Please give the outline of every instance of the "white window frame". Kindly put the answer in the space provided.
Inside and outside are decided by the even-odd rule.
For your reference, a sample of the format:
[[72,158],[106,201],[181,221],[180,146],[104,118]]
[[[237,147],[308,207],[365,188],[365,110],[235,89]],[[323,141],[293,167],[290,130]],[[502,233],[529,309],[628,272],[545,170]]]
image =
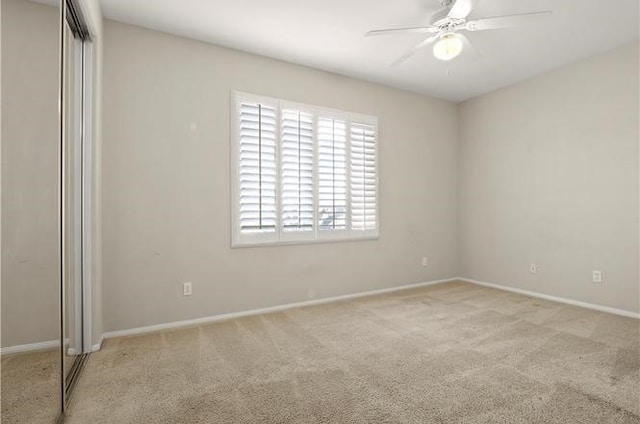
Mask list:
[[[231,209],[231,247],[269,246],[274,245],[299,244],[363,240],[374,240],[379,238],[380,222],[379,207],[380,203],[379,190],[379,144],[378,117],[305,104],[237,91],[231,91],[230,141]],[[243,233],[240,229],[240,132],[240,107],[243,102],[263,103],[275,106],[276,110],[276,230],[272,232]],[[281,214],[282,204],[281,194],[282,188],[281,172],[282,166],[281,141],[282,133],[282,109],[292,109],[311,114],[313,118],[313,149],[314,155],[313,166],[314,186],[313,229],[309,231],[284,231]],[[318,224],[318,134],[318,120],[321,118],[337,119],[345,121],[347,174],[346,189],[347,197],[346,230],[320,230]],[[351,122],[373,126],[375,133],[375,168],[376,172],[375,199],[376,228],[363,230],[351,230],[351,186],[350,182],[351,168],[350,162],[351,146]]]

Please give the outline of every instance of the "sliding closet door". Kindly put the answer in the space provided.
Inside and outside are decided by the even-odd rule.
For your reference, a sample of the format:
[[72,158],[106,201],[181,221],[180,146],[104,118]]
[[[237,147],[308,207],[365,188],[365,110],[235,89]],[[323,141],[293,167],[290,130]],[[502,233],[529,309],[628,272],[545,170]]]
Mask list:
[[69,377],[74,362],[82,352],[82,310],[81,306],[82,292],[82,224],[81,190],[82,184],[82,130],[81,113],[82,97],[81,76],[82,72],[80,51],[82,42],[76,39],[68,24],[64,25],[65,84],[64,109],[65,114],[63,163],[63,219],[64,301],[64,374]]
[[24,0],[1,0],[2,79],[1,83],[2,169],[2,214],[1,336],[1,423],[54,423],[61,410],[60,299],[59,241],[58,226],[59,209],[58,196],[59,154],[58,124],[59,8]]
[[2,82],[1,213],[2,217],[1,310],[1,423],[54,423],[63,411],[88,349],[83,339],[91,340],[83,332],[83,296],[88,279],[83,279],[85,258],[91,256],[82,243],[88,236],[83,228],[91,226],[85,207],[90,200],[91,168],[86,166],[91,139],[85,135],[91,132],[86,120],[88,100],[86,86],[91,70],[87,68],[87,51],[91,52],[89,36],[77,0],[65,0],[59,8],[25,0],[1,0]]
[[90,247],[87,238],[87,230],[90,226],[90,205],[91,171],[89,152],[91,140],[88,120],[90,100],[89,75],[92,69],[89,65],[90,40],[78,1],[67,0],[62,4],[61,17],[61,69],[60,92],[61,96],[60,143],[61,160],[60,175],[60,203],[61,207],[60,224],[61,256],[62,340],[61,354],[63,367],[63,407],[64,409],[88,352],[84,339],[91,337],[83,333],[85,316],[84,294],[88,284]]

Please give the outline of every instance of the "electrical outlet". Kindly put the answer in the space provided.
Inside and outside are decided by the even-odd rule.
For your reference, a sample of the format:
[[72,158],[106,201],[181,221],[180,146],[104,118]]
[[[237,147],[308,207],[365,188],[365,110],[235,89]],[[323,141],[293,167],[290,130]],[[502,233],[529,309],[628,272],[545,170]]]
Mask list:
[[427,268],[429,264],[429,260],[428,257],[423,257],[422,260],[422,266],[426,268],[426,266]]
[[592,282],[595,283],[602,283],[603,281],[603,279],[602,272],[598,270],[593,270],[592,273]]
[[533,263],[530,264],[529,272],[532,274],[537,274],[537,265]]
[[183,296],[191,296],[192,294],[192,283],[190,282],[184,282],[183,285]]

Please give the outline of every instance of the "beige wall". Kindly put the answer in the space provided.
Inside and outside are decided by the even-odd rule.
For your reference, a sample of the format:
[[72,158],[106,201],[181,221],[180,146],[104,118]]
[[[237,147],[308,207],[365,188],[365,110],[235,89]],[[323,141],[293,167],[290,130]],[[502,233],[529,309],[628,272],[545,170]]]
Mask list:
[[2,347],[53,340],[59,338],[59,286],[57,221],[58,95],[58,14],[56,9],[20,0],[2,0],[2,229],[2,256],[1,291],[2,339]]
[[[454,104],[248,54],[106,20],[104,44],[103,209],[103,291],[105,332],[307,300],[313,290],[318,298],[456,276],[457,109]],[[380,240],[368,241],[230,249],[230,224],[229,109],[231,89],[379,116],[380,136]],[[193,297],[181,297],[182,281],[193,282]],[[425,270],[421,265],[422,256],[430,256],[431,267]]]
[[[639,312],[639,202],[639,88],[638,43],[575,64],[464,103],[460,108],[460,190],[459,194],[460,274],[465,277],[635,312]],[[592,269],[604,272],[604,284],[592,284]],[[528,273],[531,261],[539,266],[536,276]]]

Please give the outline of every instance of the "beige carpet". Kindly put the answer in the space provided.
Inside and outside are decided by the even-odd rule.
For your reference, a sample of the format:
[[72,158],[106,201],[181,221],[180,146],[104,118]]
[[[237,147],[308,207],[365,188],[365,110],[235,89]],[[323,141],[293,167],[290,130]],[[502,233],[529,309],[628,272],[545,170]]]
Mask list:
[[228,321],[210,325],[135,337],[107,340],[102,351],[92,355],[72,401],[68,423],[538,423],[640,423],[640,321],[457,282],[356,300]]
[[56,420],[60,407],[60,353],[59,348],[37,352],[2,355],[1,362],[0,396],[1,404],[0,420],[2,424],[51,424]]

